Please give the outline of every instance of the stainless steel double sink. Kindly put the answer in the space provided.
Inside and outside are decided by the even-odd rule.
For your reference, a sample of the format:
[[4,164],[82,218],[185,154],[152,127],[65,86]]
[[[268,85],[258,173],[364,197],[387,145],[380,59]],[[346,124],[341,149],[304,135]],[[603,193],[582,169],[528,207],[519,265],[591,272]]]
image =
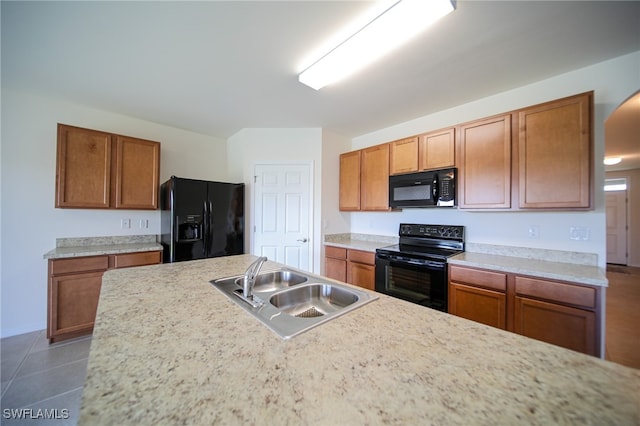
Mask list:
[[252,315],[277,334],[284,339],[288,339],[373,301],[379,297],[364,290],[360,290],[312,275],[286,268],[262,273],[255,278],[253,305],[242,299],[242,276],[228,277],[209,281],[232,301]]

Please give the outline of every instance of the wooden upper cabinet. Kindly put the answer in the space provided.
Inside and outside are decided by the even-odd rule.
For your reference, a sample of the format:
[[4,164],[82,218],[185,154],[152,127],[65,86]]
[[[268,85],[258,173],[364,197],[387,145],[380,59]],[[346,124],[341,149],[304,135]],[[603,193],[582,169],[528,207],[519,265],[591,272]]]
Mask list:
[[360,210],[361,202],[361,151],[354,151],[346,153],[340,155],[339,204],[340,211],[355,211]]
[[361,179],[361,210],[389,210],[389,144],[382,144],[362,150]]
[[158,205],[158,193],[159,177],[160,145],[156,142],[121,136],[116,136],[116,162],[115,207],[125,209],[156,209]]
[[418,171],[418,145],[419,147],[418,137],[412,137],[395,141],[390,143],[390,175],[398,174],[409,173]]
[[593,94],[590,92],[519,110],[518,166],[519,170],[519,208],[591,208],[592,183],[591,179]]
[[111,134],[97,131],[58,124],[58,131],[55,207],[82,208],[109,208],[110,197],[111,161],[112,152]]
[[446,168],[455,166],[455,128],[451,128],[425,134],[419,137],[419,169],[424,170]]
[[459,134],[459,150],[458,154],[459,164],[459,208],[511,208],[511,115],[507,114],[462,125]]
[[76,127],[58,124],[58,137],[56,171],[56,189],[55,206],[61,208],[87,208],[154,209],[158,208],[158,198],[160,155],[160,143]]

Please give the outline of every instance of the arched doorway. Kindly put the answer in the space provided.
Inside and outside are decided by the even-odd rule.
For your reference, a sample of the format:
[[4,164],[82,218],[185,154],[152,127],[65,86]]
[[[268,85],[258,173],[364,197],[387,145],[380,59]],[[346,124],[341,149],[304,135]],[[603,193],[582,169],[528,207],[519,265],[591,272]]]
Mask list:
[[[637,306],[640,299],[640,129],[640,90],[619,106],[605,122],[605,159],[612,157],[620,157],[621,161],[614,165],[605,165],[605,183],[618,185],[618,191],[605,191],[606,198],[607,244],[607,276],[609,283],[606,293],[606,338],[605,359],[635,368],[640,368],[640,344],[638,338],[640,315]],[[626,252],[622,258],[616,258],[617,253],[609,253],[619,241],[617,234],[623,233],[626,238]],[[623,230],[616,231],[609,228],[622,220],[627,223]]]
[[[607,263],[626,265],[640,267],[640,89],[622,103],[605,122],[605,180],[609,185],[605,188],[607,225]],[[620,158],[619,163],[607,165],[607,160]]]

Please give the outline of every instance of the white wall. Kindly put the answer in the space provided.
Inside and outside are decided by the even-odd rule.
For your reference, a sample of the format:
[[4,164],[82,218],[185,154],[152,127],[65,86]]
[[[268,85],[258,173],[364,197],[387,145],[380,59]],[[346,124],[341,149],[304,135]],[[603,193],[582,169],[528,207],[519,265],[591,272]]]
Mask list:
[[[321,262],[321,242],[322,170],[322,128],[303,128],[293,129],[271,128],[247,128],[233,135],[227,142],[227,147],[230,179],[246,183],[245,202],[245,212],[247,229],[251,229],[254,222],[253,215],[254,199],[253,186],[253,171],[256,164],[299,163],[312,163],[313,167],[313,233],[310,239],[313,248],[312,265],[311,270],[319,274]],[[246,247],[250,247],[251,239],[251,233],[246,233],[245,239]]]
[[[542,213],[514,212],[469,212],[458,210],[407,210],[389,213],[351,213],[351,232],[385,235],[397,235],[399,222],[465,225],[467,242],[556,249],[598,254],[599,265],[604,267],[606,263],[606,227],[603,189],[604,169],[602,162],[604,154],[604,122],[617,106],[640,87],[640,51],[545,80],[387,128],[355,138],[351,149],[358,149],[428,131],[446,127],[571,95],[594,90],[595,114],[594,124],[595,148],[595,210],[587,212],[546,212]],[[590,239],[586,241],[569,240],[569,230],[571,226],[587,227],[590,231]],[[539,239],[528,239],[528,229],[531,224],[539,227]]]
[[322,234],[345,233],[350,232],[350,212],[339,212],[339,204],[340,154],[351,150],[351,139],[345,137],[324,129],[322,133]]
[[[56,238],[145,234],[160,234],[159,211],[76,210],[75,209],[54,209],[57,122],[153,140],[161,142],[161,182],[173,175],[214,180],[227,180],[226,141],[186,131],[107,112],[15,91],[2,86],[1,177],[2,190],[1,195],[2,222],[1,227],[1,322],[0,335],[4,337],[46,328],[47,262],[42,255],[55,247]],[[132,228],[127,230],[120,229],[121,218],[132,218]],[[149,219],[149,229],[139,229],[139,219]]]

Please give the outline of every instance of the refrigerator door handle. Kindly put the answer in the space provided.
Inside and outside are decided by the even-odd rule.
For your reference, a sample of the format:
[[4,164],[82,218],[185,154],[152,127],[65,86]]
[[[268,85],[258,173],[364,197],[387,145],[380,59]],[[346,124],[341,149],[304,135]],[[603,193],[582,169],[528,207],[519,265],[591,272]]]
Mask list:
[[211,201],[209,201],[209,215],[208,219],[209,227],[209,233],[208,237],[209,243],[209,247],[208,251],[207,256],[211,256],[211,252],[213,247],[213,231],[214,227],[213,218],[213,205]]
[[209,215],[207,203],[205,200],[203,203],[203,253],[204,257],[207,257],[208,249],[208,242],[209,238],[208,237],[209,233],[208,220]]

